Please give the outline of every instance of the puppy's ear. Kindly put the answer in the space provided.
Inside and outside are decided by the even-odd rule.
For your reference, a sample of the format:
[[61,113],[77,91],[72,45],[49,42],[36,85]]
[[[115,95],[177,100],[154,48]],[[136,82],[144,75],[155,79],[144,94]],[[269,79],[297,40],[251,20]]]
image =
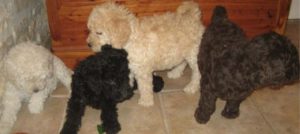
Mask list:
[[106,45],[105,45],[101,47],[101,51],[102,53],[106,53],[107,55],[105,56],[114,56],[123,57],[127,57],[128,53],[127,54],[126,50],[122,49],[118,49],[112,48],[112,45],[108,44]]
[[126,18],[117,18],[119,17],[112,19],[111,27],[113,28],[110,34],[111,34],[112,42],[112,46],[113,44],[114,48],[123,48],[124,44],[125,46],[130,36],[131,32],[131,30],[129,22]]
[[109,44],[105,45],[104,44],[101,48],[101,51],[107,51],[112,49],[112,46]]
[[122,55],[122,56],[127,57],[128,55],[127,51],[123,49],[121,49],[120,52]]

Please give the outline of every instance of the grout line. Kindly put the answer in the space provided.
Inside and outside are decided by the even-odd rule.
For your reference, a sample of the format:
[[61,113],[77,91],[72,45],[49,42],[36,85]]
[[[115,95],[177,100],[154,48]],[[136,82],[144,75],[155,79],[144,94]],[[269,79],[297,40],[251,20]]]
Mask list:
[[271,129],[273,134],[277,134],[275,130],[272,126],[270,122],[267,120],[262,111],[259,107],[257,103],[253,100],[251,96],[249,98],[250,101],[254,106],[260,114],[264,120]]
[[64,109],[61,122],[60,121],[60,126],[58,132],[59,134],[64,124],[66,116],[66,112],[68,105],[68,100],[67,103]]
[[67,95],[52,95],[49,97],[58,98],[69,98],[69,96]]
[[183,91],[180,89],[164,89],[160,92],[165,93],[174,92]]
[[[168,93],[179,92],[183,92],[183,90],[179,89],[167,89],[165,90],[164,88],[163,90],[157,93],[153,93],[155,94],[164,93]],[[136,90],[135,89],[134,94],[140,94],[138,90]],[[58,96],[60,95],[55,95],[55,97]]]
[[163,97],[161,93],[159,93],[158,96],[160,104],[159,107],[160,105],[160,109],[162,116],[164,124],[165,132],[166,134],[170,134],[170,131],[167,119],[165,118],[167,117],[164,109],[165,107],[164,103],[163,102]]

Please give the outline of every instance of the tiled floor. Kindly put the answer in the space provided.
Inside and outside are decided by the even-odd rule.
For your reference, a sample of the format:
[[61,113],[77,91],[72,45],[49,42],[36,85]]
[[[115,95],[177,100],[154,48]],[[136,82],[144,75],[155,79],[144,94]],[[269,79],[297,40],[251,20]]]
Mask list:
[[[241,105],[241,115],[236,119],[231,120],[223,118],[220,113],[224,105],[224,101],[218,101],[216,111],[209,122],[204,125],[197,124],[193,116],[199,97],[199,92],[193,95],[186,94],[181,90],[190,78],[190,70],[187,69],[184,74],[180,79],[171,80],[167,78],[164,72],[158,74],[163,76],[166,83],[164,91],[155,95],[155,106],[147,108],[138,105],[137,102],[139,95],[137,94],[130,100],[123,103],[118,106],[119,110],[119,120],[122,126],[121,134],[299,134],[300,124],[299,125],[300,115],[299,107],[300,101],[300,83],[287,86],[279,90],[274,90],[268,89],[258,90]],[[44,110],[41,114],[30,114],[27,109],[26,104],[21,110],[13,131],[14,133],[19,132],[24,132],[28,134],[57,134],[62,124],[67,100],[67,92],[63,87],[59,87],[48,100]],[[100,123],[99,116],[100,111],[88,107],[82,123],[80,134],[97,134],[96,125]],[[300,20],[289,21],[286,34],[299,49],[299,34]]]

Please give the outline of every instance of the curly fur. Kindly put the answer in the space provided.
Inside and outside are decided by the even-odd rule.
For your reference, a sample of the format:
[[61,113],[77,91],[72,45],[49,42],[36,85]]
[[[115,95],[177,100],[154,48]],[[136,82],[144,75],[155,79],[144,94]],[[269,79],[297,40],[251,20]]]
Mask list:
[[292,81],[299,80],[299,59],[297,50],[287,38],[274,32],[265,33],[254,38],[250,41],[247,40],[245,34],[241,28],[229,20],[225,8],[220,6],[217,6],[214,11],[211,23],[207,28],[203,36],[201,47],[198,57],[199,61],[199,68],[202,77],[201,82],[201,96],[198,107],[195,113],[196,120],[200,123],[206,123],[214,112],[217,98],[227,101],[222,113],[222,115],[227,118],[234,118],[238,117],[240,103],[246,99],[255,89],[266,86],[277,86]]
[[49,94],[55,89],[58,81],[62,82],[70,90],[71,76],[71,72],[63,63],[60,59],[50,53],[47,49],[32,42],[25,42],[17,45],[10,49],[8,53],[3,57],[3,61],[1,63],[1,73],[0,80],[2,93],[2,107],[3,105],[2,113],[0,121],[0,134],[9,134],[17,117],[17,114],[24,100],[29,102],[28,106],[30,113],[40,113],[43,109],[44,103]]
[[[101,116],[100,116],[103,123],[103,127],[107,134],[114,134],[118,132],[121,128],[117,118],[117,109],[116,105],[121,102],[133,96],[136,85],[132,88],[129,84],[129,71],[128,64],[127,55],[126,51],[122,49],[115,49],[108,45],[102,47],[102,51],[95,54],[80,62],[76,68],[72,77],[72,92],[71,97],[68,102],[68,106],[67,111],[66,120],[60,134],[75,134],[79,130],[81,123],[81,119],[84,114],[85,107],[90,106],[96,109],[102,109]],[[162,77],[154,76],[154,89],[156,92],[160,91],[163,87],[163,82]]]
[[128,53],[129,67],[131,71],[130,78],[131,86],[133,82],[133,77],[137,78],[138,86],[141,95],[138,103],[144,106],[149,106],[153,105],[152,80],[151,72],[159,70],[173,69],[167,74],[171,78],[175,78],[180,77],[187,64],[191,67],[193,73],[191,81],[184,89],[185,92],[192,93],[196,92],[199,87],[200,78],[200,74],[198,69],[197,58],[200,43],[204,28],[200,20],[201,13],[197,3],[189,1],[182,3],[174,14],[169,12],[164,14],[145,17],[138,19],[128,9],[123,6],[112,3],[106,3],[94,8],[89,17],[88,23],[88,27],[90,31],[87,41],[93,51],[100,51],[101,45],[110,44],[115,48],[124,48]]

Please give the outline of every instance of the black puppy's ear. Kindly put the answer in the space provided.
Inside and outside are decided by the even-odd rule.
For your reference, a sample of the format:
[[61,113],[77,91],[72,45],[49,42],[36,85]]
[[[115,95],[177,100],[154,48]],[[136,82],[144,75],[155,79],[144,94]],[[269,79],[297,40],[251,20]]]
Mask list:
[[224,8],[226,7],[220,6],[216,6],[214,9],[213,14],[211,20],[212,23],[217,23],[223,20],[228,18],[226,9]]
[[125,51],[127,50],[121,49],[112,48],[112,45],[106,44],[107,45],[103,45],[101,48],[101,51],[104,52],[108,52],[113,55],[116,54],[116,55],[120,55],[126,57],[127,57],[128,53]]
[[120,52],[122,56],[127,57],[128,54],[126,50],[122,49],[120,49]]
[[108,44],[105,44],[107,45],[103,45],[101,48],[101,51],[105,51],[113,49],[112,48],[112,46]]

